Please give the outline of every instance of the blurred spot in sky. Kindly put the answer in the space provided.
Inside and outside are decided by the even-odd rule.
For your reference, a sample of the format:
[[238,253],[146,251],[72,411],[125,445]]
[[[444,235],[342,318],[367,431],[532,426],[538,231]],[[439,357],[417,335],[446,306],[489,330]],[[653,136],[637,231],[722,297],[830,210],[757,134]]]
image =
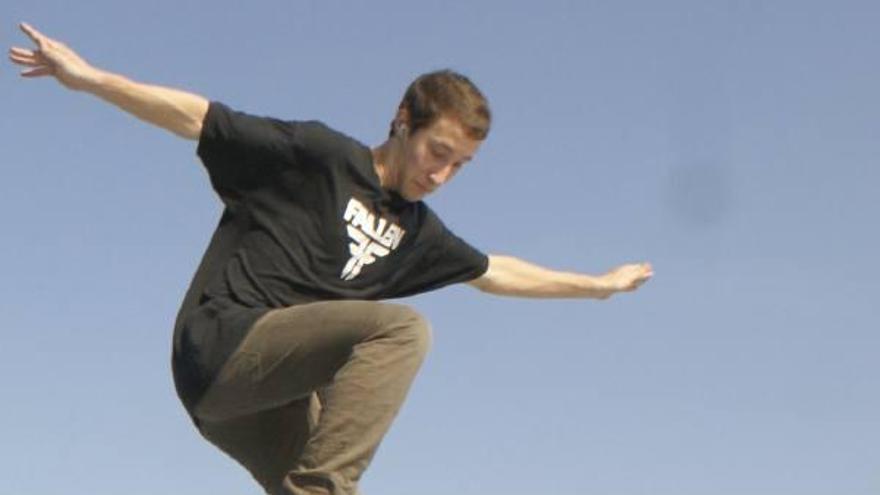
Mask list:
[[668,168],[663,198],[665,206],[675,220],[690,229],[701,230],[717,227],[723,222],[730,206],[731,193],[729,181],[720,161],[700,160],[701,161],[682,162]]

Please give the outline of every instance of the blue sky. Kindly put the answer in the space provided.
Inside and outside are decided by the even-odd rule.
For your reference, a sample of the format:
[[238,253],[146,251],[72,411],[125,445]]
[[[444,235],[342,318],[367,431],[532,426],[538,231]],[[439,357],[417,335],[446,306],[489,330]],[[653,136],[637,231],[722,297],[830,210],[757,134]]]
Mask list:
[[[419,73],[448,66],[466,73],[487,93],[496,116],[492,133],[472,164],[428,201],[452,229],[485,252],[510,254],[554,268],[599,274],[625,262],[650,261],[656,276],[638,291],[603,301],[548,301],[491,297],[462,285],[407,300],[432,320],[435,343],[406,404],[361,484],[365,495],[441,494],[864,495],[880,493],[880,337],[877,332],[880,163],[879,3],[866,1],[472,2],[209,2],[157,0],[149,3],[9,0],[0,7],[3,47],[29,45],[16,25],[22,20],[71,46],[94,65],[141,81],[189,90],[253,113],[289,118],[319,119],[371,145],[380,143],[406,84]],[[23,80],[8,59],[1,69],[3,176],[0,186],[2,342],[0,346],[0,494],[259,494],[246,472],[197,435],[174,394],[170,371],[171,332],[177,308],[222,210],[189,142],[136,120],[91,95],[72,93],[49,79]]]

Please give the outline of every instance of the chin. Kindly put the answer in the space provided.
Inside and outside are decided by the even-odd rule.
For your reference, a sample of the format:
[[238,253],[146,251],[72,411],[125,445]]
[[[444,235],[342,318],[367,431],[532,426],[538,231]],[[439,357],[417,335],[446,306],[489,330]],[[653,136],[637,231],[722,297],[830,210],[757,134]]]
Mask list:
[[411,202],[415,202],[420,200],[426,196],[428,192],[420,188],[416,187],[412,187],[407,190],[400,192],[401,197]]

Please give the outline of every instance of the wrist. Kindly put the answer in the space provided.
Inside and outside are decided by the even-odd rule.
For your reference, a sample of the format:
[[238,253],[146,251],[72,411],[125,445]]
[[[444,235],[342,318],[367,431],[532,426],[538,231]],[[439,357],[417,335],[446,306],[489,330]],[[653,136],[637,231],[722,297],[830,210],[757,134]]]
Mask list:
[[616,292],[611,280],[607,275],[600,275],[598,276],[586,276],[585,286],[588,297],[600,299],[606,299]]
[[101,96],[113,82],[114,74],[95,68],[91,68],[83,74],[80,85],[76,89],[93,94],[97,96]]

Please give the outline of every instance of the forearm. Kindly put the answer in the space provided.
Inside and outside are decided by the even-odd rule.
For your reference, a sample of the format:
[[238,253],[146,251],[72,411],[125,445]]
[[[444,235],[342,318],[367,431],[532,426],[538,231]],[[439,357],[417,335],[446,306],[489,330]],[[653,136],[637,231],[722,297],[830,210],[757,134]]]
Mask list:
[[114,105],[144,121],[159,126],[187,139],[198,140],[203,120],[209,105],[208,100],[198,95],[175,89],[135,82],[121,75],[99,70],[97,77],[84,90]]
[[471,284],[483,291],[498,295],[535,298],[604,298],[608,296],[607,285],[603,277],[577,273],[552,270],[511,256],[494,255],[490,257],[490,268],[484,277]]
[[53,76],[63,85],[72,90],[89,92],[115,105],[140,119],[168,130],[186,139],[196,139],[200,137],[202,123],[209,107],[209,102],[201,96],[174,89],[138,83],[120,75],[99,69],[91,65],[65,44],[44,35],[26,23],[20,23],[21,30],[30,37],[37,46],[37,51],[14,47],[9,51],[12,62],[31,68],[21,74],[28,78]]

